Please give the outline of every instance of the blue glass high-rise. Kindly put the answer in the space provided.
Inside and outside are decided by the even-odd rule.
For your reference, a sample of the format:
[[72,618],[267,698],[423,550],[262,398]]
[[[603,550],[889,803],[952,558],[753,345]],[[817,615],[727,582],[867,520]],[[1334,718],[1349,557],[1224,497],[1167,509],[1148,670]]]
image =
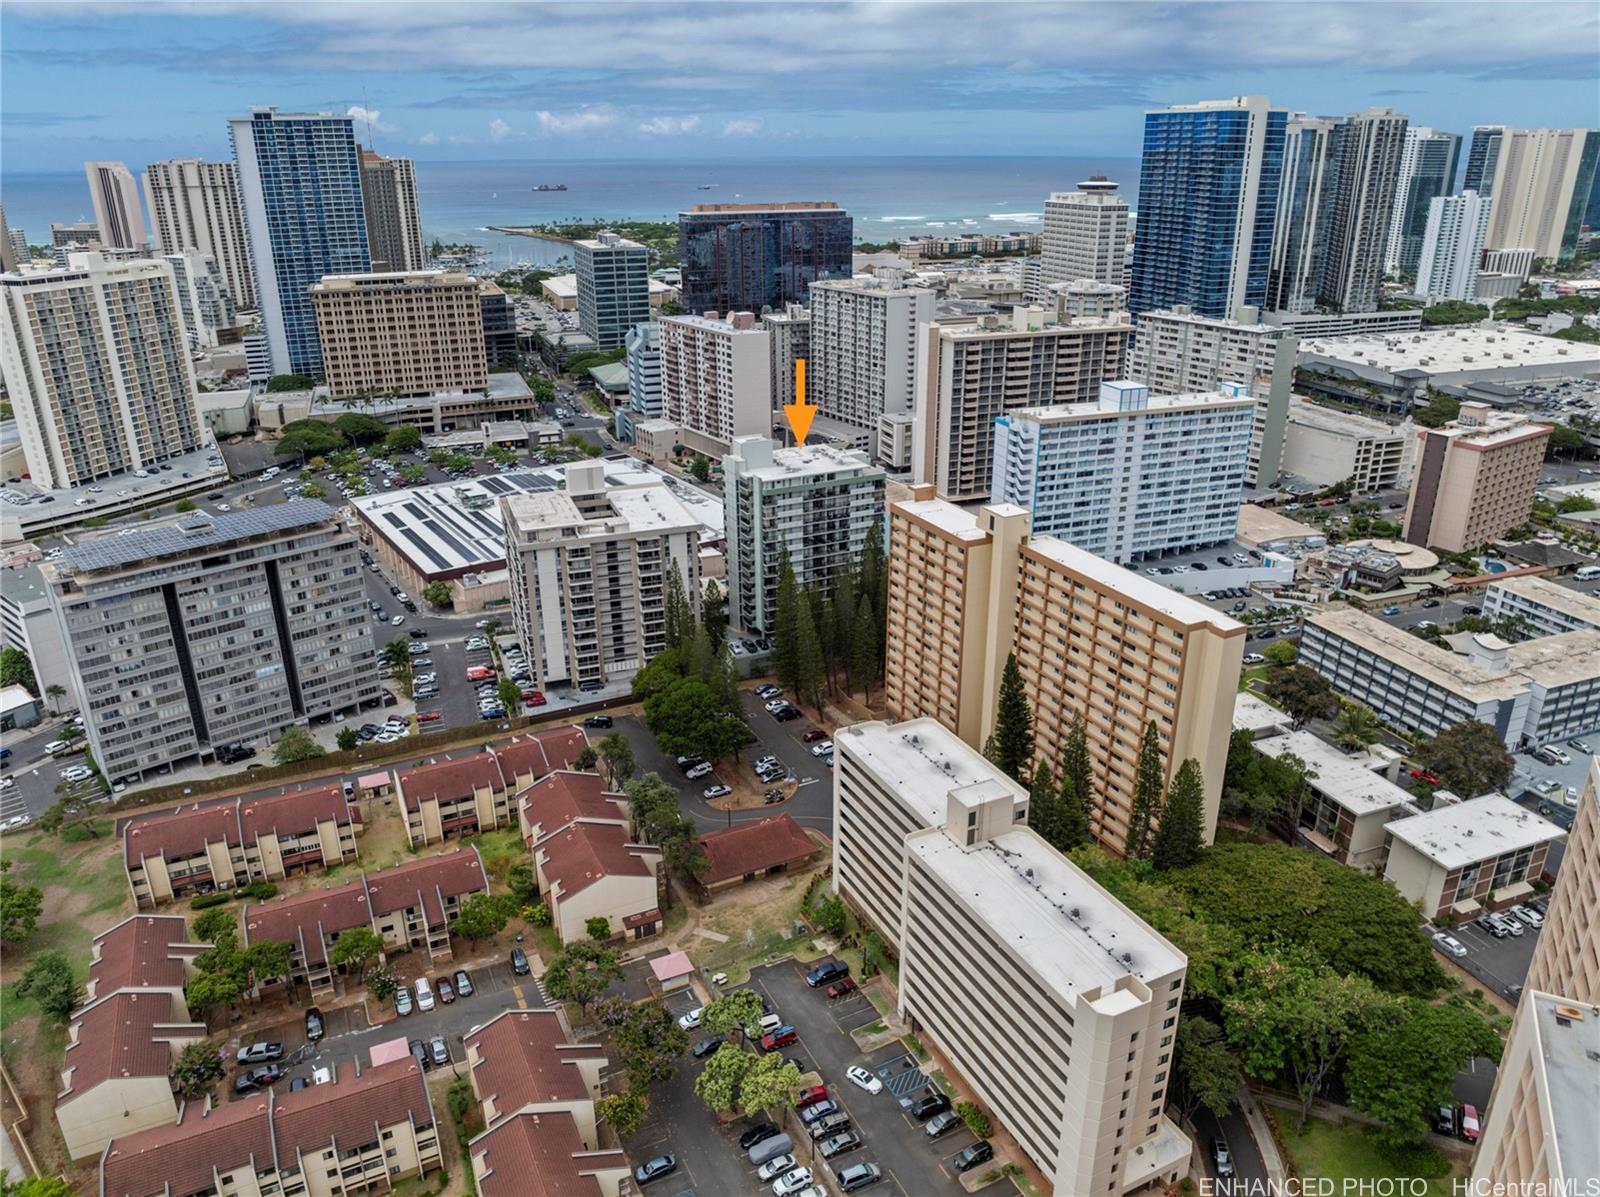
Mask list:
[[252,109],[251,116],[229,119],[239,190],[262,317],[275,374],[319,375],[322,368],[321,350],[309,288],[327,274],[364,273],[372,268],[362,200],[359,154],[351,118],[325,114],[281,114],[271,107]]
[[1207,317],[1227,317],[1240,305],[1262,306],[1266,293],[1283,160],[1287,110],[1271,108],[1265,97],[1238,97],[1175,107],[1146,113],[1130,306],[1134,313],[1183,303]]
[[790,202],[786,203],[700,205],[678,216],[683,306],[690,313],[779,310],[790,302],[806,302],[811,282],[833,278],[850,278],[852,268],[853,219],[830,202]]

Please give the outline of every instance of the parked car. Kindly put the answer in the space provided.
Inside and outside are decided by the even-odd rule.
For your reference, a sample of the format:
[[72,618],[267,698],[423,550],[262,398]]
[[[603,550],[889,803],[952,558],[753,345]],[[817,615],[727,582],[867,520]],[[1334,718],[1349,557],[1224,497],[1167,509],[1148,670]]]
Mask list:
[[1434,1131],[1440,1134],[1453,1136],[1456,1132],[1456,1120],[1454,1106],[1439,1106],[1436,1111],[1434,1122]]
[[610,728],[614,726],[614,720],[612,716],[600,714],[598,715],[593,715],[584,720],[584,726],[590,728]]
[[764,804],[769,805],[779,803],[785,800],[786,796],[781,789],[774,788],[766,790],[763,796]]
[[706,1057],[712,1054],[720,1047],[724,1040],[721,1036],[708,1036],[697,1041],[691,1048],[692,1055],[697,1059]]
[[853,979],[847,977],[827,987],[826,994],[831,999],[837,999],[856,991],[858,987]]
[[982,1140],[968,1146],[954,1156],[951,1162],[957,1172],[964,1172],[993,1159],[994,1154],[992,1146],[988,1141]]
[[1248,653],[1243,658],[1244,665],[1255,665],[1264,663],[1266,659],[1262,654],[1256,653]]
[[791,1153],[784,1153],[774,1157],[761,1165],[757,1172],[757,1179],[764,1183],[769,1182],[794,1168],[796,1164],[795,1156]]
[[1453,937],[1443,932],[1435,932],[1432,939],[1440,949],[1453,957],[1463,957],[1467,955],[1467,948]]
[[510,953],[510,961],[514,974],[520,976],[529,975],[531,970],[526,954],[520,947],[513,947]]
[[677,1169],[677,1158],[669,1153],[653,1157],[637,1166],[634,1173],[634,1180],[641,1185],[652,1182],[670,1174]]
[[762,1122],[752,1127],[741,1134],[738,1141],[741,1150],[748,1150],[763,1140],[778,1134],[778,1128],[770,1122]]
[[812,1180],[812,1171],[808,1168],[800,1167],[794,1169],[780,1177],[772,1186],[772,1191],[776,1197],[790,1197],[811,1184]]
[[801,717],[801,711],[795,707],[790,705],[786,705],[773,713],[773,716],[777,722],[786,722]]
[[397,1015],[404,1016],[411,1014],[413,1009],[413,1004],[410,991],[403,985],[396,988],[393,996]]
[[450,1059],[446,1038],[441,1034],[436,1034],[429,1040],[429,1050],[432,1063],[436,1065],[448,1064]]
[[809,1134],[814,1142],[819,1142],[830,1136],[851,1128],[851,1120],[848,1114],[841,1111],[826,1116],[819,1119],[809,1127]]
[[307,1009],[304,1016],[306,1037],[308,1042],[314,1043],[323,1038],[326,1032],[326,1024],[320,1009],[314,1006]]
[[468,973],[465,969],[458,969],[454,975],[455,990],[458,996],[465,998],[473,995],[474,989]]
[[807,973],[805,978],[807,986],[814,988],[827,985],[849,975],[849,966],[842,961],[832,960],[818,966]]
[[805,1107],[801,1112],[802,1121],[806,1124],[810,1125],[829,1115],[840,1112],[837,1103],[828,1098]]
[[796,1108],[804,1108],[828,1099],[828,1090],[826,1086],[820,1084],[803,1088],[796,1096],[793,1103]]
[[806,731],[802,736],[802,742],[807,743],[812,743],[827,738],[829,733],[820,728],[813,728]]
[[239,1064],[254,1064],[280,1060],[284,1054],[283,1044],[277,1042],[261,1041],[241,1048],[236,1059]]
[[456,997],[451,981],[448,976],[441,976],[434,982],[434,988],[441,1003],[448,1004],[453,1003]]
[[931,1139],[936,1139],[953,1130],[962,1123],[961,1116],[952,1110],[948,1110],[929,1119],[924,1128],[925,1135]]
[[1459,1127],[1459,1137],[1467,1142],[1475,1142],[1479,1139],[1480,1127],[1478,1113],[1474,1105],[1464,1103],[1459,1109],[1458,1123]]
[[1520,920],[1529,927],[1536,929],[1542,927],[1544,920],[1543,916],[1526,905],[1519,904],[1510,907],[1507,913]]
[[1487,915],[1477,917],[1473,922],[1475,926],[1497,939],[1507,937],[1509,933],[1499,922]]
[[236,1095],[248,1094],[270,1085],[283,1078],[284,1070],[275,1064],[268,1064],[237,1075],[234,1084],[234,1091]]
[[678,1020],[679,1027],[686,1031],[697,1029],[701,1024],[701,1020],[703,1013],[703,1007],[696,1007],[683,1014]]
[[819,1153],[826,1159],[830,1159],[845,1152],[859,1148],[862,1144],[862,1139],[853,1131],[847,1131],[824,1138],[817,1146]]
[[949,1097],[941,1092],[927,1095],[913,1103],[910,1111],[912,1117],[918,1120],[925,1120],[951,1109],[951,1102]]
[[849,1081],[870,1094],[877,1094],[883,1089],[882,1081],[862,1066],[850,1066],[846,1071],[846,1077]]
[[689,780],[696,780],[710,775],[713,771],[712,766],[706,762],[702,762],[687,769],[686,776]]
[[726,796],[732,793],[731,787],[724,784],[718,783],[705,788],[703,791],[703,797],[708,800]]
[[753,692],[756,696],[764,700],[769,700],[781,696],[782,692],[781,688],[775,685],[768,683],[755,688]]
[[429,1069],[430,1065],[427,1047],[421,1038],[409,1040],[408,1049],[411,1055],[416,1061],[420,1070],[425,1071]]
[[837,1174],[838,1185],[843,1193],[851,1193],[881,1181],[883,1171],[874,1163],[860,1163],[846,1168]]
[[798,1038],[798,1034],[792,1026],[783,1026],[762,1038],[761,1043],[762,1050],[771,1052],[790,1045],[796,1042]]

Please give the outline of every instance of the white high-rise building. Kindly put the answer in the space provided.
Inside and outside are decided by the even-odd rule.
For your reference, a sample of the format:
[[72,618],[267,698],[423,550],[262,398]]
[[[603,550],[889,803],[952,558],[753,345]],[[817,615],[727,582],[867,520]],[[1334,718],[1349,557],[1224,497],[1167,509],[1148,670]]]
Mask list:
[[24,453],[33,482],[47,488],[71,487],[134,470],[199,448],[206,432],[197,410],[191,360],[171,264],[149,258],[110,262],[97,253],[72,254],[69,269],[0,275],[0,364],[16,416]]
[[1286,422],[1296,361],[1297,338],[1290,330],[1261,322],[1260,312],[1248,307],[1237,310],[1233,319],[1215,319],[1198,314],[1184,304],[1169,309],[1148,311],[1140,315],[1138,336],[1131,352],[1128,376],[1148,384],[1155,395],[1174,395],[1213,391],[1224,382],[1242,382],[1258,401],[1246,473],[1246,485],[1272,484],[1280,472]]
[[1437,299],[1472,300],[1476,298],[1480,259],[1496,201],[1471,190],[1455,195],[1434,197],[1430,205],[1427,227],[1417,271],[1416,294]]
[[659,321],[662,416],[680,428],[682,443],[706,455],[721,456],[739,436],[770,436],[772,428],[771,338],[749,312],[737,312],[722,320],[712,315],[690,315],[664,318]]
[[1029,409],[1004,414],[995,420],[993,501],[1030,509],[1034,536],[1056,536],[1107,560],[1124,563],[1175,550],[1188,550],[1229,540],[1235,535],[1256,402],[1242,383],[1226,383],[1216,392],[1153,397],[1147,384],[1120,381],[1103,383],[1096,403]]
[[825,281],[812,284],[807,399],[817,405],[821,414],[876,434],[881,416],[910,411],[915,387],[917,326],[934,318],[935,294],[930,288],[901,286],[898,279],[865,278],[847,281]]
[[811,312],[801,303],[789,303],[781,310],[762,314],[761,323],[771,334],[771,348],[772,404],[776,411],[795,402],[795,363],[799,360],[810,360]]
[[234,305],[240,309],[254,309],[257,303],[248,239],[240,204],[236,170],[231,162],[212,163],[192,158],[150,163],[144,174],[144,186],[157,243],[167,255],[194,249],[211,257],[220,267]]
[[1532,248],[1536,257],[1553,261],[1569,261],[1576,251],[1578,229],[1585,221],[1597,172],[1596,140],[1600,138],[1600,129],[1559,129],[1514,130],[1506,132],[1500,146],[1494,182],[1494,207],[1485,249]]
[[149,242],[137,185],[132,174],[123,162],[86,162],[85,171],[97,224],[106,247],[135,249],[147,246]]
[[735,439],[730,453],[724,457],[724,513],[730,622],[744,631],[770,632],[776,608],[780,559],[786,553],[798,584],[816,583],[825,593],[841,570],[852,567],[863,551],[870,527],[883,524],[885,471],[872,465],[864,453],[813,444],[799,448],[779,448],[768,437],[746,436]]
[[1453,189],[1461,143],[1461,136],[1424,126],[1409,126],[1406,131],[1395,183],[1395,191],[1384,255],[1384,270],[1408,276],[1414,272],[1426,224],[1428,205],[1433,197],[1450,193]]
[[626,362],[628,374],[628,401],[618,408],[616,420],[617,436],[626,443],[633,443],[636,426],[642,421],[660,419],[662,412],[662,399],[659,325],[651,321],[642,321],[628,331],[625,341]]
[[1117,193],[1117,184],[1097,175],[1080,183],[1077,192],[1053,192],[1045,201],[1038,293],[1029,295],[1030,300],[1042,301],[1053,283],[1085,280],[1122,285],[1129,210],[1127,202]]
[[236,308],[220,269],[214,259],[194,248],[183,252],[165,254],[163,258],[172,268],[179,301],[179,308],[191,349],[207,348],[238,339]]

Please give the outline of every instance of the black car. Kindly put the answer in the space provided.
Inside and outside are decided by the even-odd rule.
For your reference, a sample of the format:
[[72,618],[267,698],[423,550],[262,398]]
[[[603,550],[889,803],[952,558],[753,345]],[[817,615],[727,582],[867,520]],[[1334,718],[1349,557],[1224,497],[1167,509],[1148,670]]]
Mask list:
[[420,627],[414,627],[408,630],[408,635],[415,639],[424,639],[428,634],[427,629]]
[[1423,601],[1421,606],[1425,608],[1436,608],[1440,606],[1440,600],[1431,598]]
[[510,957],[511,965],[515,975],[522,976],[530,975],[531,969],[526,954],[521,948],[515,947],[511,950]]
[[818,1145],[818,1152],[826,1159],[830,1159],[847,1151],[853,1150],[861,1146],[863,1140],[853,1131],[847,1131],[829,1137],[821,1141]]
[[428,1053],[426,1044],[420,1039],[409,1040],[408,1049],[417,1062],[420,1070],[426,1071],[429,1067]]
[[946,1110],[928,1120],[924,1128],[925,1135],[931,1139],[939,1138],[953,1130],[962,1123],[961,1116],[952,1110]]
[[776,711],[773,716],[776,721],[783,722],[791,721],[801,717],[802,712],[797,708],[793,706],[787,706]]
[[926,1120],[951,1109],[951,1102],[949,1097],[941,1092],[921,1098],[911,1106],[911,1116],[918,1120]]
[[310,1079],[305,1077],[296,1077],[291,1081],[290,1088],[290,1092],[297,1092],[312,1085]]
[[694,1044],[691,1050],[695,1058],[703,1058],[715,1052],[723,1042],[723,1038],[719,1036],[709,1036],[700,1040]]
[[464,969],[457,969],[454,976],[456,994],[463,998],[472,996],[474,991],[468,972]]
[[637,1167],[634,1174],[635,1181],[641,1185],[654,1181],[675,1171],[677,1167],[677,1161],[675,1156],[669,1154],[653,1157]]
[[993,1159],[994,1153],[991,1144],[986,1141],[979,1141],[965,1148],[953,1157],[952,1163],[957,1172],[964,1172]]
[[269,1064],[241,1073],[235,1077],[234,1092],[238,1095],[248,1094],[271,1085],[283,1077],[284,1071],[281,1067]]
[[591,728],[610,728],[614,726],[614,720],[612,716],[608,715],[592,715],[584,721],[584,726]]
[[742,1134],[739,1139],[740,1149],[747,1151],[758,1143],[779,1133],[778,1128],[770,1122],[763,1122],[751,1128]]
[[321,1011],[313,1006],[305,1011],[305,1029],[308,1042],[315,1043],[326,1035],[326,1026]]
[[826,985],[848,976],[850,971],[849,966],[843,962],[835,960],[823,963],[806,974],[805,980],[808,986],[814,988]]

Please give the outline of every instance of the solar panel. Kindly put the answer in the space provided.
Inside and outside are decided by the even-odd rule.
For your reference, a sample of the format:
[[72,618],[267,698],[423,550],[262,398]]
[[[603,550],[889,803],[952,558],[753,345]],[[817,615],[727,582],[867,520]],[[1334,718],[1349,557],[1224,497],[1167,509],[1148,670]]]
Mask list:
[[175,524],[85,542],[68,548],[60,561],[63,568],[88,571],[114,568],[150,559],[189,553],[201,548],[227,545],[243,539],[332,522],[335,512],[325,504],[311,499],[210,516],[191,516]]

